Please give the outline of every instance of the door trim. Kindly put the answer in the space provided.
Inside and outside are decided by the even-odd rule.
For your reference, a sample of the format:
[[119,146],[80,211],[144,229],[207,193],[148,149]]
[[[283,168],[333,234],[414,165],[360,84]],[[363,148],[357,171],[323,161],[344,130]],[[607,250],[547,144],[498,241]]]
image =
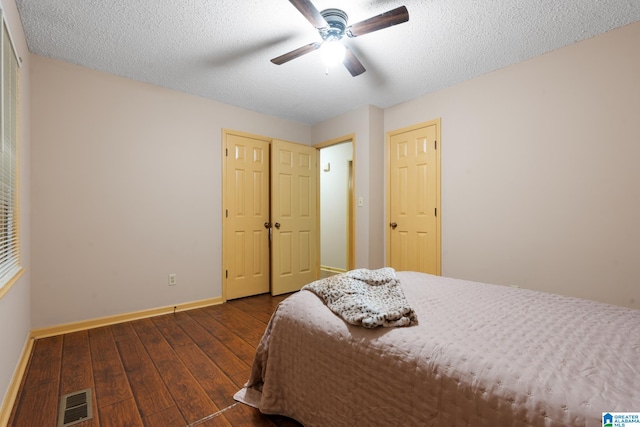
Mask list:
[[436,207],[437,211],[436,220],[436,259],[437,275],[442,275],[442,269],[441,220],[442,215],[441,202],[441,150],[442,146],[441,135],[441,118],[431,120],[403,128],[390,131],[386,133],[385,148],[385,202],[386,206],[385,211],[385,237],[386,241],[385,248],[385,262],[387,266],[390,265],[391,251],[391,230],[389,224],[391,213],[390,198],[390,180],[391,166],[390,162],[391,158],[391,138],[396,135],[422,128],[434,125],[436,126],[436,189]]
[[[349,192],[349,206],[348,204],[349,216],[348,220],[349,226],[349,233],[347,245],[348,258],[347,269],[351,270],[355,268],[356,236],[356,194],[355,187],[356,165],[356,138],[355,134],[349,134],[329,140],[314,145],[312,146],[318,150],[338,144],[352,142],[352,157],[351,174],[349,178],[351,184]],[[317,203],[318,209],[320,213],[320,192],[318,191],[317,195],[318,199]],[[318,230],[320,230],[320,215],[318,215]],[[318,254],[320,254],[320,239],[318,239]],[[320,184],[320,176],[318,176],[318,187]],[[320,168],[318,168],[318,174],[320,174]]]

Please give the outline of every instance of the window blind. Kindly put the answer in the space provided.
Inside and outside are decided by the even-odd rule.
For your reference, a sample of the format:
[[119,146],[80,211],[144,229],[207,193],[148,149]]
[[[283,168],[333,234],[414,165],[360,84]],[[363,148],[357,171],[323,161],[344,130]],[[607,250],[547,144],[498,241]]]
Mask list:
[[2,26],[2,36],[0,40],[0,70],[2,83],[0,87],[0,134],[1,138],[0,151],[0,289],[20,270],[20,261],[18,207],[18,81],[19,60],[6,23],[3,11],[0,10]]

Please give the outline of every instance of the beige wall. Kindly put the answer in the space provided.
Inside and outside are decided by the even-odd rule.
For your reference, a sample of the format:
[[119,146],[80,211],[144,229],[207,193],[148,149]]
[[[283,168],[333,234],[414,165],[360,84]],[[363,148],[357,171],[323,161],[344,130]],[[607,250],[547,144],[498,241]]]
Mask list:
[[[309,144],[311,127],[222,104],[41,57],[32,56],[33,174],[33,272],[32,327],[37,328],[221,296],[221,255],[222,127]],[[177,274],[177,286],[168,287],[168,273]]]
[[31,281],[30,256],[31,249],[30,244],[31,235],[30,222],[31,203],[30,198],[30,104],[29,100],[30,90],[30,57],[14,0],[2,0],[1,3],[18,53],[23,59],[20,74],[20,229],[21,261],[26,271],[14,286],[0,300],[0,403],[5,401],[7,391],[15,372],[24,347],[27,342],[30,328],[30,285]]
[[442,195],[443,275],[531,288],[640,308],[640,227],[638,223],[640,216],[640,127],[638,123],[640,112],[640,22],[605,34],[386,110],[384,128],[388,131],[437,117],[442,117]]

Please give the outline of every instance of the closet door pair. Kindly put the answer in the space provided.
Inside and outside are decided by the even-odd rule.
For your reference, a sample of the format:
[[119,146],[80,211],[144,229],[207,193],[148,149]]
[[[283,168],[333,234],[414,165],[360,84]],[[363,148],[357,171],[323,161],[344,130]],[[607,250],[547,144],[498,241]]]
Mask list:
[[269,292],[276,295],[295,291],[317,278],[318,264],[317,149],[305,145],[229,131],[223,133],[224,152],[223,267],[223,298],[232,299]]

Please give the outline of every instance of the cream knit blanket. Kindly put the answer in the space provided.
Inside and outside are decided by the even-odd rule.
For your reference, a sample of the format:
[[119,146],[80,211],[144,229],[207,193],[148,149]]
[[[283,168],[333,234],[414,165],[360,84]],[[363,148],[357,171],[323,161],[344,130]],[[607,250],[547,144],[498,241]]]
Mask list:
[[362,326],[366,328],[406,326],[417,324],[417,317],[407,300],[401,288],[394,269],[388,267],[375,270],[359,269],[340,274],[305,285],[302,289],[313,292],[324,301],[328,308],[341,317],[350,324]]

